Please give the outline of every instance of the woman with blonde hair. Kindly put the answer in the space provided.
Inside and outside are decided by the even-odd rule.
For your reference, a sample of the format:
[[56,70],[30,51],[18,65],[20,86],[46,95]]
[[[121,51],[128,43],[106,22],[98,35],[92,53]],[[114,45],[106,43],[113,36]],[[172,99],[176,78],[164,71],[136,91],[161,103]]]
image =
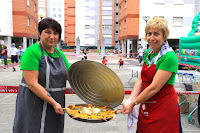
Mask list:
[[169,35],[169,31],[167,21],[164,19],[155,17],[147,23],[145,30],[145,37],[150,47],[144,54],[143,65],[141,72],[141,75],[136,82],[134,86],[131,94],[127,101],[123,106],[121,110],[121,114],[127,114],[132,113],[133,109],[135,105],[140,104],[138,120],[137,125],[137,133],[182,133],[181,123],[180,119],[179,106],[177,101],[177,97],[174,88],[175,76],[177,72],[178,68],[178,63],[177,58],[175,53],[169,45],[167,39]]

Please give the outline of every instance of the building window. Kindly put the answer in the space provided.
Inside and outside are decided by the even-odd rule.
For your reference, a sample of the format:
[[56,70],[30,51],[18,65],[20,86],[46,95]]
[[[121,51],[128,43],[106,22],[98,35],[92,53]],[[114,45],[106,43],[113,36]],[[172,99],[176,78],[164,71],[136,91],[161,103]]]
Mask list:
[[37,29],[37,23],[35,21],[35,29]]
[[125,0],[125,10],[127,7],[127,1]]
[[112,19],[112,16],[102,16],[102,19]]
[[183,5],[184,4],[184,0],[174,0],[174,5]]
[[155,4],[158,5],[164,5],[165,4],[165,0],[155,0]]
[[112,25],[102,25],[102,29],[112,29]]
[[29,0],[27,0],[27,6],[30,6]]
[[53,14],[53,18],[56,18],[56,14]]
[[89,11],[90,10],[89,6],[85,6],[85,11]]
[[126,28],[126,20],[124,20],[124,28]]
[[30,18],[28,18],[28,25],[30,28]]
[[89,25],[85,25],[85,29],[89,29]]
[[85,0],[85,2],[89,2],[89,0]]
[[173,26],[176,27],[182,27],[182,25],[183,17],[173,17]]
[[160,18],[164,18],[164,16],[154,16]]
[[58,8],[58,11],[61,12],[61,8]]
[[103,35],[105,39],[106,38],[112,38],[112,35]]
[[85,39],[89,39],[89,34],[85,34]]
[[61,18],[61,15],[58,15],[58,18]]
[[53,8],[53,11],[56,11],[56,8]]
[[36,4],[34,4],[34,10],[36,13]]

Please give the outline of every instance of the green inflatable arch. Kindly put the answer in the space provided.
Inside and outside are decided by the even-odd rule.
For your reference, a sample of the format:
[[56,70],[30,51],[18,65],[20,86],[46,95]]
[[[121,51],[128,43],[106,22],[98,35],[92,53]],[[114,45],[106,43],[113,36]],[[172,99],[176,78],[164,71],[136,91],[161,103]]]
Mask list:
[[182,63],[196,66],[200,66],[200,11],[199,14],[195,16],[195,17],[192,23],[192,29],[188,35],[188,37],[181,37],[179,41],[179,62]]

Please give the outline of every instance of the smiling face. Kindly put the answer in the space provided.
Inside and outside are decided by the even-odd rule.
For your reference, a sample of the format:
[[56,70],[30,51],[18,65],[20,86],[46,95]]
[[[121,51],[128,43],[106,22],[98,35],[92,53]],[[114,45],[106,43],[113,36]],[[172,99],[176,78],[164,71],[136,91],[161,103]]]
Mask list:
[[44,29],[39,36],[40,36],[40,39],[41,43],[43,46],[44,47],[47,49],[51,49],[58,43],[59,39],[59,33],[55,31],[51,28],[46,28],[48,29]]
[[149,45],[153,50],[155,54],[156,53],[159,52],[162,46],[163,44],[164,46],[164,39],[163,34],[161,30],[157,28],[149,28],[149,29],[147,33],[147,41]]

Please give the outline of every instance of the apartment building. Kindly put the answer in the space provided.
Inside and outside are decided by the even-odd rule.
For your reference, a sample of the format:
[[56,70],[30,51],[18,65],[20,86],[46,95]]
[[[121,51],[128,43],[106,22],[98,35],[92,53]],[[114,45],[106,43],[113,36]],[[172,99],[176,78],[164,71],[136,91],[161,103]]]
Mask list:
[[14,0],[10,1],[3,1],[1,2],[2,6],[0,10],[1,14],[1,25],[0,30],[1,28],[0,36],[1,40],[3,40],[5,46],[6,44],[9,50],[11,43],[15,43],[17,47],[18,46],[20,45],[23,46],[25,49],[29,46],[33,44],[33,42],[35,42],[38,37],[37,27],[38,19],[38,13],[37,15],[38,9],[38,1],[36,0],[23,0],[17,1],[19,0]]
[[65,35],[64,29],[65,25],[64,24],[64,17],[65,19],[64,14],[65,16],[64,11],[64,0],[46,0],[47,4],[46,2],[47,6],[46,4],[47,8],[46,9],[47,17],[55,19],[61,26],[62,27],[62,31],[61,40],[64,40],[64,35],[65,37],[64,33]]
[[41,21],[42,19],[47,17],[47,0],[38,0],[38,20]]

